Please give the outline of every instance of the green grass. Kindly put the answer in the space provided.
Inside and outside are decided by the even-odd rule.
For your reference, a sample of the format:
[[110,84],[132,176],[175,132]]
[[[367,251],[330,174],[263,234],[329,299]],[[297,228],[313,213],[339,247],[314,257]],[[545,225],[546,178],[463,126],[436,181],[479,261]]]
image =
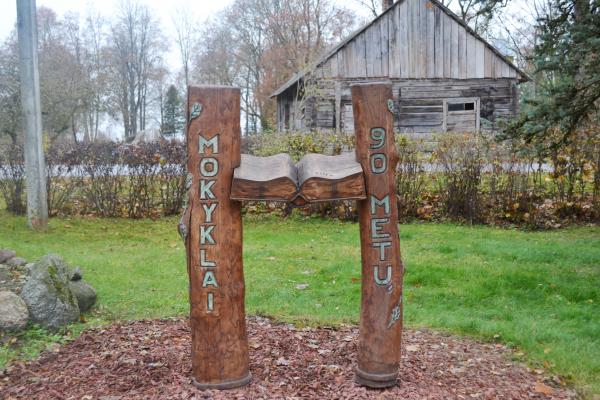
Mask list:
[[[408,326],[426,326],[501,341],[525,352],[527,361],[572,379],[579,389],[589,394],[600,393],[600,228],[583,227],[547,232],[530,232],[483,227],[470,227],[447,224],[410,224],[401,226],[401,243],[405,267],[405,321]],[[52,219],[47,233],[34,233],[27,229],[24,219],[0,214],[0,247],[14,248],[21,256],[32,259],[50,252],[61,254],[70,264],[82,266],[85,278],[98,290],[98,308],[88,319],[94,324],[117,320],[185,315],[188,311],[186,271],[183,246],[176,233],[176,219],[142,220],[84,219]],[[303,324],[335,324],[358,321],[360,290],[360,251],[357,224],[294,217],[286,220],[247,217],[244,226],[244,253],[247,311],[252,314],[260,313]],[[20,335],[21,351],[6,345],[0,351],[0,366],[12,358],[35,355],[44,339],[41,333],[29,330],[33,339]],[[304,290],[295,289],[301,282],[310,285]],[[84,326],[76,323],[73,335]]]

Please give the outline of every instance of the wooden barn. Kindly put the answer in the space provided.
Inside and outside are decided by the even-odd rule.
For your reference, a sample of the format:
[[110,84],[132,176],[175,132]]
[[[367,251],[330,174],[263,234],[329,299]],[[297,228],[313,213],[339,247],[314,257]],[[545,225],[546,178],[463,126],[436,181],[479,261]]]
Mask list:
[[527,76],[502,54],[473,31],[456,15],[436,0],[400,0],[394,3],[383,1],[385,11],[371,22],[353,34],[318,60],[310,70],[298,73],[272,94],[277,100],[278,130],[285,131],[333,130],[353,135],[353,119],[350,90],[351,84],[363,82],[391,82],[393,86],[397,132],[415,134],[410,136],[422,137],[429,133],[452,131],[464,132],[495,128],[501,120],[516,116],[518,112],[518,84],[528,80]]

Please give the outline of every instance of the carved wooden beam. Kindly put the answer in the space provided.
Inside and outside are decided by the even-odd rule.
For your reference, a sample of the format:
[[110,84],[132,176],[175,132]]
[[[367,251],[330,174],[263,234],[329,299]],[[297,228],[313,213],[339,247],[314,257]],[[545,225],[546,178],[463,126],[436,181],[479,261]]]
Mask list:
[[188,91],[188,106],[187,138],[188,170],[191,177],[189,204],[179,229],[185,235],[189,280],[189,291],[191,311],[192,349],[192,372],[195,386],[204,389],[226,389],[245,385],[250,381],[249,362],[244,303],[244,281],[242,259],[242,223],[240,203],[230,199],[231,184],[234,170],[240,163],[240,92],[238,88],[207,86],[197,87],[189,86]]
[[367,199],[358,202],[361,244],[362,266],[362,288],[358,358],[356,373],[357,382],[365,386],[378,388],[396,385],[401,352],[403,266],[401,260],[398,227],[398,215],[395,179],[395,170],[398,159],[394,141],[391,86],[386,84],[353,85],[351,89],[355,125],[357,161],[361,164],[364,174]]

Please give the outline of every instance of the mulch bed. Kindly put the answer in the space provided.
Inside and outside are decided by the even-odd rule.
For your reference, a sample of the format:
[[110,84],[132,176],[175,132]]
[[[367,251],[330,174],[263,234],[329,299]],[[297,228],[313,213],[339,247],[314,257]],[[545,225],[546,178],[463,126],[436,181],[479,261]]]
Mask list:
[[502,345],[482,343],[428,330],[404,330],[403,355],[398,386],[385,390],[369,390],[355,384],[353,368],[355,364],[358,329],[347,325],[338,329],[320,328],[296,328],[292,325],[275,323],[266,318],[249,317],[248,326],[253,381],[248,387],[226,391],[200,391],[191,385],[190,346],[190,331],[187,320],[175,319],[140,321],[87,331],[75,340],[53,352],[46,352],[38,360],[13,365],[0,374],[0,399],[99,399],[106,400],[129,399],[396,399],[568,399],[577,397],[575,392],[556,383],[557,378],[544,378],[542,371],[532,371],[522,365],[510,361],[511,351]]

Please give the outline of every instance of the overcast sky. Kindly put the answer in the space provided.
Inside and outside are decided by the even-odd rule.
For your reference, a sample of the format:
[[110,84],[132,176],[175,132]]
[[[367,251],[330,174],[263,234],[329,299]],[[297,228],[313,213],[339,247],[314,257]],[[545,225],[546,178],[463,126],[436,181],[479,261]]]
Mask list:
[[[174,69],[178,69],[180,65],[179,59],[174,39],[175,35],[172,18],[175,8],[187,7],[200,24],[207,18],[230,4],[234,0],[136,0],[149,6],[160,19],[162,30],[172,39],[170,45],[170,54],[167,61],[169,66]],[[92,10],[110,19],[117,9],[122,0],[37,0],[37,5],[51,8],[61,17],[68,12],[74,12],[79,14],[80,18],[84,18]],[[5,0],[5,6],[0,15],[0,41],[4,40],[13,28],[16,22],[16,0]],[[372,18],[369,10],[365,7],[360,5],[358,0],[333,0],[340,4],[354,10],[362,20],[366,21]],[[508,7],[516,15],[528,14],[525,0],[511,0]]]
[[[156,14],[161,20],[163,30],[168,34],[173,35],[173,30],[171,18],[174,9],[182,6],[186,6],[194,16],[198,18],[199,24],[209,16],[230,4],[233,0],[197,0],[193,1],[187,0],[139,0],[140,3],[148,5]],[[78,13],[81,17],[85,17],[87,10],[92,9],[96,10],[106,17],[110,17],[118,7],[121,0],[37,0],[37,6],[45,6],[51,8],[60,16],[70,11]],[[4,8],[0,14],[0,40],[3,40],[10,32],[16,21],[16,0],[5,0],[8,7],[2,7]],[[355,10],[361,15],[367,17],[369,14],[367,9],[360,6],[356,0],[337,0],[338,3]]]

